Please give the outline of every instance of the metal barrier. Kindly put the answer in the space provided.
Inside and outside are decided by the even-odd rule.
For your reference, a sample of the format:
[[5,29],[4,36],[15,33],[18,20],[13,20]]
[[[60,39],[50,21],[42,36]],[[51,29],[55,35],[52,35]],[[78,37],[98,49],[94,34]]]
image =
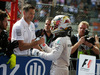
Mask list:
[[[70,58],[70,62],[69,71],[69,75],[76,75],[76,69],[74,69],[74,64],[73,66],[72,60],[77,61],[77,58]],[[76,63],[76,65],[77,65],[77,64]]]

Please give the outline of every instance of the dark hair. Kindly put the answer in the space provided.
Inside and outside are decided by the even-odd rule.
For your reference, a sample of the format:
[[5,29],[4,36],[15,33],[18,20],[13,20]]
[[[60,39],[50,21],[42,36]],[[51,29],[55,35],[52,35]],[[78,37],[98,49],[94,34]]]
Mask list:
[[30,4],[26,4],[23,6],[23,10],[26,12],[30,11],[28,10],[31,9],[35,9],[35,7]]
[[0,21],[3,21],[5,17],[6,19],[7,15],[5,11],[0,10]]

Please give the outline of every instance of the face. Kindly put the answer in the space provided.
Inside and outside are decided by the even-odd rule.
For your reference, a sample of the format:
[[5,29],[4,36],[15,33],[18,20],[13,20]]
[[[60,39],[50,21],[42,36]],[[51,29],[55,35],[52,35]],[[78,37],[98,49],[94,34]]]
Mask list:
[[24,17],[27,22],[29,22],[33,20],[35,13],[35,9],[29,9],[29,11],[27,12],[24,11]]
[[87,29],[88,28],[86,24],[81,24],[78,29],[78,31],[80,38],[82,35],[83,37],[85,33],[85,29]]
[[46,20],[44,29],[46,30],[44,31],[50,32],[50,29],[51,25],[50,27],[51,21],[50,20]]
[[8,22],[7,16],[6,19],[5,17],[3,21],[0,21],[0,27],[2,30],[6,30],[8,25],[7,20]]

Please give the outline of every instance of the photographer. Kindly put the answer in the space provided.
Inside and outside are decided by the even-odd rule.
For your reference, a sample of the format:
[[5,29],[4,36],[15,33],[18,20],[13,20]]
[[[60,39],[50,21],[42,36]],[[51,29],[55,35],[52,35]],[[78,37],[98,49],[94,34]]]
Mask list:
[[37,30],[35,34],[36,34],[36,38],[37,37],[43,36],[45,40],[45,43],[49,46],[51,46],[51,43],[54,36],[51,32],[50,28],[51,26],[50,27],[51,23],[51,20],[54,18],[50,17],[47,17],[45,22],[44,29]]
[[6,12],[5,12],[1,10],[0,11],[0,56],[5,55],[7,55],[9,57],[9,61],[6,63],[9,64],[10,62],[10,68],[11,70],[14,66],[15,68],[16,62],[16,57],[13,53],[13,49],[18,46],[18,42],[16,41],[12,42],[12,44],[9,40],[8,42],[8,36],[6,31],[8,23],[6,22],[8,21]]
[[[72,45],[71,57],[74,58],[79,58],[80,53],[81,54],[92,55],[96,56],[97,60],[99,57],[99,49],[96,45],[91,43],[86,40],[85,39],[85,30],[89,28],[89,26],[88,22],[84,21],[82,21],[78,26],[78,34],[74,35],[71,37]],[[74,69],[76,69],[76,61],[73,60],[72,62],[74,66]]]

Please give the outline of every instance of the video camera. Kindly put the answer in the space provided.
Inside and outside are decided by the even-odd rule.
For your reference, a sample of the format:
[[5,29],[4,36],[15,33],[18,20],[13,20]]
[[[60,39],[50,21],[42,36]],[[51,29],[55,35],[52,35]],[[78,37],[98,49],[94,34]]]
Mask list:
[[[89,31],[87,28],[85,31],[85,40],[90,43],[95,44],[95,37],[93,36],[91,37],[88,35]],[[99,38],[99,43],[100,41],[100,36]]]

